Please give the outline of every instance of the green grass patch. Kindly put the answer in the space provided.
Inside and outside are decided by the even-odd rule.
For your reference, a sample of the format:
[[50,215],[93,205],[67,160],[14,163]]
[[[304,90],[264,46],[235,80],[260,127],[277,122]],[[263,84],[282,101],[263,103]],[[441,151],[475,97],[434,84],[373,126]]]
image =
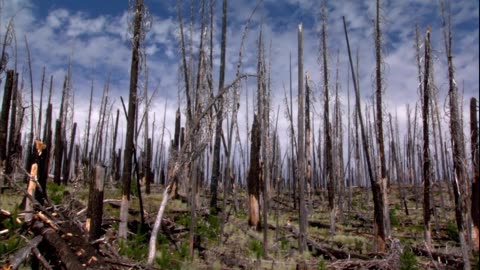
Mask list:
[[136,234],[131,235],[126,241],[119,241],[119,251],[120,255],[127,257],[136,261],[143,261],[147,257],[148,251],[147,235],[143,233],[139,230]]
[[454,241],[458,243],[459,243],[459,236],[458,229],[455,223],[451,222],[450,221],[447,225],[446,229],[446,233],[449,238]]
[[62,199],[63,199],[65,190],[66,190],[64,185],[58,185],[52,182],[48,182],[47,185],[47,192],[48,196],[53,203],[53,204],[57,205],[61,203]]
[[404,248],[404,250],[400,256],[400,270],[414,270],[418,269],[417,266],[417,259],[411,248],[408,246]]
[[251,239],[248,244],[248,248],[251,256],[256,257],[254,258],[259,259],[263,257],[264,253],[264,251],[263,246],[261,242],[255,239]]

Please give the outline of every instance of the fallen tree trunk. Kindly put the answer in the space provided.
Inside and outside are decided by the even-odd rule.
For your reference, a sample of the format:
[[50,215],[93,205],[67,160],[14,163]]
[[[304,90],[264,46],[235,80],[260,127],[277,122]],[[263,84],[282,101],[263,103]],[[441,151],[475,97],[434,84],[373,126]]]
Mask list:
[[418,256],[424,256],[422,257],[432,258],[437,261],[441,261],[441,262],[446,264],[446,265],[454,267],[456,269],[463,269],[464,265],[464,262],[462,258],[458,256],[451,254],[446,254],[438,252],[430,252],[427,250],[417,247],[412,247],[412,251]]
[[[307,246],[311,248],[316,250],[319,254],[324,256],[327,259],[331,260],[342,259],[355,258],[363,260],[368,260],[370,259],[366,256],[360,255],[361,254],[349,253],[342,250],[336,249],[330,247],[322,246],[318,243],[310,238],[307,237],[305,238]],[[293,226],[287,226],[286,229],[291,233],[292,233],[295,238],[298,238],[298,233],[297,229]]]
[[39,235],[35,237],[28,243],[28,245],[22,248],[15,253],[6,265],[5,269],[18,269],[21,264],[26,260],[31,253],[32,249],[39,245],[42,240],[43,240],[43,236]]
[[71,251],[69,247],[57,232],[55,232],[51,227],[45,227],[42,222],[34,222],[33,229],[35,233],[43,236],[47,243],[49,248],[57,255],[66,269],[70,269],[74,270],[79,269],[84,269],[84,268],[77,259],[75,255]]

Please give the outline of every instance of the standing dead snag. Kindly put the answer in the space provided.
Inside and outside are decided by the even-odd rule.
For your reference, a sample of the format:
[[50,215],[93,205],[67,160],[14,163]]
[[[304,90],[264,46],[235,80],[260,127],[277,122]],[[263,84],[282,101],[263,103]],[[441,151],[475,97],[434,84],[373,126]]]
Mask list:
[[124,162],[122,178],[122,200],[120,214],[119,237],[122,238],[127,238],[127,232],[128,212],[130,196],[132,169],[132,155],[134,150],[133,139],[134,141],[135,116],[137,101],[137,90],[139,63],[140,59],[139,54],[140,40],[142,35],[141,31],[143,10],[143,0],[137,0],[136,2],[133,39],[131,71],[128,111],[127,118],[127,126],[126,139],[124,153]]
[[[390,226],[387,191],[387,172],[385,156],[385,151],[383,129],[382,97],[383,86],[382,83],[382,65],[381,44],[380,15],[380,0],[376,0],[376,12],[375,35],[376,68],[376,124],[378,151],[380,162],[380,181],[375,181],[375,192],[379,192],[380,199],[378,202],[383,210],[383,222],[382,229],[387,236],[390,236]],[[384,247],[378,247],[380,252],[384,252]]]
[[379,251],[385,251],[385,233],[383,219],[384,215],[383,214],[384,209],[383,206],[383,198],[379,190],[380,186],[375,179],[371,165],[369,143],[368,145],[367,137],[363,120],[360,100],[360,96],[357,79],[354,71],[349,42],[347,29],[345,19],[343,16],[343,23],[349,58],[354,88],[355,89],[356,107],[358,121],[360,125],[360,129],[361,135],[365,156],[367,168],[366,168],[369,176],[371,185],[374,204],[374,224],[376,236],[376,241],[377,247]]
[[333,163],[332,165],[333,157],[332,149],[331,128],[329,118],[329,93],[328,82],[329,84],[328,75],[327,53],[326,40],[326,26],[327,20],[325,2],[323,2],[322,9],[322,55],[323,63],[324,97],[324,135],[325,139],[324,154],[324,169],[325,171],[324,176],[327,182],[328,196],[328,202],[330,213],[330,233],[335,234],[335,224],[336,208],[335,201],[336,183],[334,182]]
[[[215,140],[214,142],[212,174],[210,189],[212,195],[210,203],[210,207],[216,209],[217,207],[217,195],[218,183],[220,176],[220,152],[222,131],[223,113],[223,98],[221,95],[218,101],[216,119]],[[224,88],[225,74],[226,45],[227,12],[227,0],[223,0],[222,17],[222,23],[221,46],[221,52],[219,78],[219,91]]]
[[475,98],[471,98],[470,105],[470,117],[471,139],[471,145],[472,167],[473,174],[472,191],[471,206],[471,217],[473,221],[473,229],[472,240],[475,248],[477,252],[479,251],[480,239],[480,233],[479,229],[480,225],[480,192],[479,169],[479,140],[478,142],[479,134],[478,130],[477,107],[477,101]]
[[101,229],[103,214],[103,202],[104,192],[105,172],[105,168],[98,164],[92,168],[90,173],[88,177],[90,183],[88,203],[87,216],[85,224],[85,228],[88,233],[88,238],[90,242],[97,239],[101,236],[102,232],[102,227]]
[[250,226],[254,227],[258,230],[260,227],[260,211],[259,207],[260,185],[261,168],[260,167],[260,152],[261,142],[260,125],[257,114],[255,114],[252,126],[251,137],[250,167],[248,173],[247,180],[249,199],[249,220],[248,222]]
[[298,27],[298,154],[297,158],[298,162],[298,173],[299,195],[299,235],[298,239],[299,243],[299,250],[302,254],[306,247],[306,229],[307,217],[305,201],[305,144],[304,127],[305,123],[304,118],[304,95],[303,72],[303,27],[301,23]]
[[431,169],[429,153],[429,126],[428,122],[429,102],[430,104],[429,96],[430,88],[429,84],[430,68],[430,27],[428,27],[425,40],[425,54],[424,61],[425,61],[423,96],[423,139],[424,143],[423,148],[423,176],[424,198],[423,214],[424,216],[424,232],[426,245],[428,250],[431,250],[432,246],[431,229],[430,218],[431,220],[430,197],[430,169]]
[[8,121],[12,96],[14,81],[14,70],[8,70],[5,84],[3,100],[1,113],[0,118],[0,168],[2,167],[3,163],[6,159],[7,155],[7,136],[8,126],[9,122]]
[[445,10],[445,3],[441,1],[443,24],[443,32],[448,66],[449,86],[448,94],[449,98],[450,120],[450,127],[452,147],[452,155],[454,174],[452,183],[455,205],[455,215],[461,246],[463,259],[465,264],[464,269],[470,269],[470,263],[469,259],[470,251],[466,237],[470,237],[466,232],[466,217],[468,206],[467,200],[469,187],[467,181],[466,173],[464,169],[465,158],[463,132],[461,127],[457,96],[458,90],[454,78],[454,71],[452,49],[452,44],[451,21],[446,19]]
[[61,133],[62,127],[62,121],[59,119],[56,120],[55,132],[55,136],[54,161],[54,183],[58,185],[62,184],[61,183],[61,177],[60,179],[61,173],[63,152],[63,148],[62,131]]

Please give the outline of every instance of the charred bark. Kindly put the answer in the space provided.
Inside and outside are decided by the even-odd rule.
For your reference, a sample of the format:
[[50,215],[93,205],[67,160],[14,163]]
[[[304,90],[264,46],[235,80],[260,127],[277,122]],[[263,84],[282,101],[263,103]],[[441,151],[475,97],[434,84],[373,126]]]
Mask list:
[[7,157],[7,141],[9,118],[10,109],[11,105],[13,88],[14,84],[14,70],[8,70],[7,72],[5,85],[4,92],[2,107],[0,118],[0,168]]
[[472,171],[473,171],[472,193],[471,202],[472,207],[471,210],[471,216],[473,223],[473,235],[472,235],[474,247],[478,253],[480,242],[480,233],[479,229],[480,225],[480,192],[479,169],[479,140],[478,142],[479,134],[478,130],[477,107],[477,101],[475,98],[471,98],[470,105],[470,118],[471,140]]
[[431,226],[430,222],[431,218],[430,195],[430,190],[431,186],[430,181],[430,172],[431,168],[429,152],[429,129],[428,118],[430,98],[430,88],[429,84],[430,68],[430,30],[428,27],[425,40],[425,58],[424,56],[425,65],[423,87],[423,134],[423,195],[423,199],[424,233],[425,241],[428,249],[430,250],[432,247],[431,230]]
[[251,139],[251,145],[250,166],[247,178],[247,182],[249,198],[249,217],[248,224],[258,230],[260,229],[260,211],[259,207],[260,189],[260,178],[261,172],[260,157],[261,137],[260,124],[257,115],[255,114],[252,126]]
[[143,0],[137,0],[135,12],[132,55],[132,59],[130,75],[131,75],[130,82],[127,126],[126,139],[124,153],[124,162],[122,178],[122,202],[120,214],[119,237],[126,239],[127,235],[128,210],[129,206],[131,187],[132,165],[132,158],[134,147],[135,116],[137,103],[137,88],[140,56],[139,51],[141,37],[143,13]]

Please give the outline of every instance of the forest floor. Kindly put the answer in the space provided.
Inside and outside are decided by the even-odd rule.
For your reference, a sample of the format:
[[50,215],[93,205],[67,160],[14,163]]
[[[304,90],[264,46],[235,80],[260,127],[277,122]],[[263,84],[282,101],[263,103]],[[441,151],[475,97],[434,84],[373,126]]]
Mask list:
[[[209,210],[209,196],[198,197],[197,222],[195,232],[195,252],[192,259],[189,255],[189,238],[190,210],[185,198],[181,196],[168,202],[157,243],[157,251],[154,267],[162,269],[433,269],[457,269],[462,263],[457,229],[455,223],[452,200],[446,187],[434,189],[434,216],[432,220],[433,252],[425,251],[423,232],[423,215],[421,191],[410,187],[393,187],[389,189],[390,218],[392,227],[391,237],[388,241],[388,253],[374,253],[373,206],[370,189],[352,187],[350,204],[348,193],[344,195],[344,211],[338,211],[335,233],[330,232],[330,212],[327,206],[326,194],[321,192],[313,195],[313,199],[307,203],[308,212],[307,251],[300,255],[298,249],[298,212],[288,194],[273,195],[269,204],[268,225],[268,249],[263,248],[263,232],[248,227],[248,208],[245,191],[237,193],[238,210],[230,197],[226,204],[226,211],[213,215]],[[128,239],[122,242],[115,237],[118,226],[121,190],[107,185],[104,197],[104,211],[103,228],[105,232],[104,241],[109,242],[126,261],[137,262],[132,268],[140,268],[145,265],[148,251],[149,230],[140,230],[139,199],[132,195],[129,228],[132,233]],[[34,235],[27,233],[22,221],[22,215],[18,208],[24,195],[12,189],[1,195],[0,208],[12,214],[9,219],[0,217],[0,231],[10,229],[0,235],[0,266],[5,265],[10,257],[27,244]],[[81,187],[67,187],[48,184],[49,199],[56,205],[71,205],[72,200],[83,203],[75,209],[80,213],[88,198],[88,189]],[[162,186],[153,186],[150,195],[143,194],[145,220],[149,228],[153,225],[162,197]],[[78,219],[79,223],[85,222],[85,215],[79,214]],[[478,254],[471,262],[478,268]],[[405,200],[408,211],[407,215],[401,193],[405,194]],[[222,205],[221,195],[218,204]],[[18,215],[20,223],[15,222]]]

